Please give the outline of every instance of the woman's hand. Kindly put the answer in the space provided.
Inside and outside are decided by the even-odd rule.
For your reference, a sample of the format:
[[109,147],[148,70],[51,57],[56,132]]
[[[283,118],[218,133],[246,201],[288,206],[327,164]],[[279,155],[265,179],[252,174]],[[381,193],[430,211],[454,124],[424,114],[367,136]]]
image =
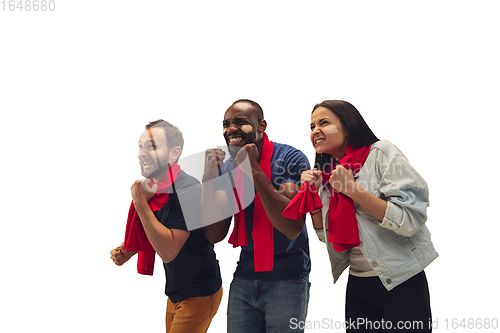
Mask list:
[[301,175],[301,187],[304,183],[308,182],[310,186],[314,185],[317,190],[321,184],[322,176],[322,172],[314,168],[314,169],[303,171]]
[[338,164],[336,168],[333,172],[329,180],[332,187],[337,191],[349,197],[360,205],[377,219],[380,221],[384,218],[388,203],[384,200],[374,196],[355,182],[352,170],[349,170]]
[[336,168],[332,173],[329,181],[331,185],[336,191],[348,196],[351,196],[355,189],[356,185],[353,175],[352,169],[347,169],[339,164]]

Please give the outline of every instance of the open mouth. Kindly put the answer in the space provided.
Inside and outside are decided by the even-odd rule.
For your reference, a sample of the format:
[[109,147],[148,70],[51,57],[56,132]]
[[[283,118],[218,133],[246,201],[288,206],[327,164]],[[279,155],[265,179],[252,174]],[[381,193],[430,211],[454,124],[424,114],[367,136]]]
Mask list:
[[326,140],[323,138],[318,138],[320,139],[316,139],[314,142],[315,145],[317,145]]
[[237,138],[230,138],[229,141],[231,143],[237,143],[241,141],[243,139],[239,137],[235,137]]
[[143,161],[142,164],[143,167],[146,168],[150,168],[154,166],[155,165],[154,162],[150,161]]
[[228,145],[238,145],[243,141],[244,141],[242,137],[230,137],[227,139]]

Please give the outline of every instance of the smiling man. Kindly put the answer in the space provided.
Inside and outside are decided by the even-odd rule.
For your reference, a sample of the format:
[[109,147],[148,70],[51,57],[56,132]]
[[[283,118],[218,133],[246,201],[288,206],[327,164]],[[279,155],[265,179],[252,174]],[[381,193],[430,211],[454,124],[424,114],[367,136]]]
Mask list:
[[[205,169],[202,193],[202,206],[204,212],[209,211],[213,215],[213,207],[219,207],[221,218],[218,222],[204,227],[207,238],[214,243],[221,241],[228,233],[233,216],[224,218],[229,210],[234,212],[234,228],[228,241],[235,247],[241,246],[241,252],[229,293],[227,332],[301,332],[300,328],[291,330],[290,320],[305,321],[309,295],[309,280],[310,264],[308,238],[304,220],[290,220],[280,214],[299,190],[301,172],[309,169],[309,162],[302,152],[290,146],[270,141],[265,132],[267,126],[262,109],[256,102],[249,100],[238,100],[232,104],[225,113],[223,123],[223,133],[231,158],[221,166],[225,153],[220,149],[208,149],[206,153]],[[255,199],[250,203],[246,202],[249,186],[251,191],[255,191]]]
[[183,138],[181,133],[176,127],[160,119],[147,125],[139,140],[139,152],[138,156],[142,174],[146,179],[134,182],[131,191],[133,201],[130,208],[124,243],[111,251],[111,258],[116,265],[121,266],[138,252],[138,273],[153,275],[155,251],[163,261],[166,278],[165,292],[168,297],[166,319],[166,332],[187,333],[206,333],[220,303],[222,295],[220,271],[212,245],[206,238],[203,229],[188,231],[186,220],[197,225],[200,218],[200,186],[198,181],[181,170],[177,162],[183,147]]

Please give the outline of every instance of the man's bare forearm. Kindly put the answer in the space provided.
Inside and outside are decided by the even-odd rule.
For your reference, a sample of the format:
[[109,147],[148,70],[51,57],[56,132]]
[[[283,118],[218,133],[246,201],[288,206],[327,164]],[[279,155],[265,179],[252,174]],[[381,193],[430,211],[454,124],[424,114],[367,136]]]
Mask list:
[[181,237],[176,237],[176,233],[172,230],[166,227],[161,223],[158,220],[150,208],[147,202],[142,202],[138,203],[134,203],[137,212],[149,241],[161,258],[163,262],[167,263],[173,260],[177,256],[185,242],[190,232],[180,230],[177,234],[178,235],[184,233],[188,234]]
[[290,239],[293,239],[299,236],[303,228],[305,220],[305,216],[299,220],[294,220],[286,218],[281,215],[294,196],[299,190],[299,186],[292,183],[285,183],[280,186],[280,191],[276,190],[272,183],[269,180],[260,167],[253,166],[252,169],[254,185],[261,200],[268,217],[272,224],[277,229]]
[[215,192],[213,180],[203,182],[202,188],[202,195],[201,199],[202,215],[205,235],[210,242],[214,244],[223,240],[227,235],[230,225],[232,217],[224,217],[223,211],[227,211],[228,207],[227,197],[223,191]]

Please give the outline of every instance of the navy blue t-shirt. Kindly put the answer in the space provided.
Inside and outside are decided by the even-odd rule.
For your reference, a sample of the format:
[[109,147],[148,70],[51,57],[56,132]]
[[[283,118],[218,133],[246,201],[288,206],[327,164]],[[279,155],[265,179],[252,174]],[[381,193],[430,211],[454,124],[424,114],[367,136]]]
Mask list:
[[[297,238],[290,240],[282,233],[273,227],[274,247],[274,262],[273,271],[267,272],[255,272],[254,265],[253,239],[252,238],[254,201],[245,210],[245,217],[248,241],[248,246],[242,246],[241,249],[240,259],[235,272],[235,276],[245,279],[271,281],[276,281],[292,279],[307,279],[311,268],[308,240],[306,225],[304,225],[303,230]],[[278,191],[280,184],[288,182],[299,184],[302,171],[309,170],[310,168],[307,157],[299,150],[287,145],[273,142],[274,147],[271,162],[271,182]],[[236,163],[232,157],[221,167],[220,174],[224,174],[233,171]],[[225,182],[220,181],[218,186],[216,182],[216,190],[224,190],[228,194],[228,198],[232,198],[233,189]]]
[[[205,236],[203,227],[192,231],[176,258],[169,263],[163,263],[166,277],[165,294],[175,303],[191,297],[200,297],[212,295],[220,289],[222,284],[219,265],[214,250],[213,244],[209,242]],[[159,210],[154,213],[158,220],[167,228],[187,231],[186,220],[200,219],[201,184],[193,177],[187,175],[184,171],[180,171],[176,180],[173,185],[173,193],[170,193],[167,203]]]

